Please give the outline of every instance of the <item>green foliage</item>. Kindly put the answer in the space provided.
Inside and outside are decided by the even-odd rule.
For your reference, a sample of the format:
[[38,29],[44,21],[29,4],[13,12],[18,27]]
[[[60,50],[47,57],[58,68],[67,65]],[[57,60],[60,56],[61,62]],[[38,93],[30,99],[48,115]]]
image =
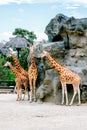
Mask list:
[[4,70],[6,74],[6,79],[4,80],[9,80],[14,81],[15,79],[15,77],[12,71],[8,68],[4,69]]
[[[12,57],[7,57],[3,55],[1,55],[0,58],[0,80],[4,80],[13,81],[15,80],[15,77],[13,73],[8,67],[4,67],[4,65],[7,61],[11,62],[14,67],[14,63]],[[28,70],[28,66],[27,59],[29,52],[28,51],[30,50],[26,49],[21,49],[20,54],[19,61],[22,67],[26,70]]]
[[20,35],[26,39],[26,40],[32,44],[33,44],[35,38],[36,40],[37,38],[33,31],[31,32],[27,31],[29,30],[18,28],[17,27],[13,33],[13,35]]
[[29,54],[29,50],[27,49],[21,49],[20,54],[19,61],[22,67],[26,70],[28,70],[28,67],[27,58]]
[[10,69],[6,67],[4,67],[5,62],[6,64],[7,58],[5,56],[1,55],[0,58],[0,80],[13,80],[13,82],[15,78],[14,75]]

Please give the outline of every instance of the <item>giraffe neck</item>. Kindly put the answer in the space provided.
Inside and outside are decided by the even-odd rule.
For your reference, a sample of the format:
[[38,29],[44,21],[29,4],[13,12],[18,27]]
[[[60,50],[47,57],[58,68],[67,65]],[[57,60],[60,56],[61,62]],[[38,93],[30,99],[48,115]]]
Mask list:
[[14,61],[14,63],[17,69],[20,71],[20,69],[21,67],[19,62],[16,56],[14,55],[12,55],[12,57]]
[[63,70],[64,66],[60,65],[54,58],[53,59],[49,53],[46,57],[50,62],[57,72],[59,72],[59,74],[61,74]]
[[15,76],[15,77],[19,77],[19,75],[17,71],[18,70],[14,70],[16,69],[10,64],[9,66]]
[[12,55],[13,61],[14,59],[14,63],[16,67],[16,68],[18,71],[19,72],[23,74],[24,76],[28,78],[28,74],[27,71],[22,68],[16,56],[14,55]]
[[35,59],[32,55],[31,57],[31,63],[33,67],[36,67]]

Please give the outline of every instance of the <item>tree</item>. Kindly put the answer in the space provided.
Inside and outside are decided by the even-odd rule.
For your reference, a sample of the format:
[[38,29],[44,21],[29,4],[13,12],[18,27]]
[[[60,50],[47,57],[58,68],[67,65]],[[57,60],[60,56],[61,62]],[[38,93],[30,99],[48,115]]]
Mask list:
[[[33,44],[35,39],[37,39],[37,38],[33,31],[31,32],[28,31],[28,30],[20,28],[16,28],[14,32],[13,31],[13,35],[19,35],[24,38],[30,43]],[[27,56],[28,58],[29,53],[29,49],[25,48],[23,48],[20,50],[20,54],[19,61],[22,67],[26,70],[28,69]]]
[[20,35],[24,38],[29,42],[32,44],[33,44],[34,40],[37,39],[37,38],[33,31],[29,32],[28,30],[20,28],[16,28],[14,32],[13,31],[13,35]]
[[27,58],[29,54],[29,50],[25,48],[26,49],[21,49],[20,54],[19,61],[22,67],[23,67],[27,72],[28,68]]

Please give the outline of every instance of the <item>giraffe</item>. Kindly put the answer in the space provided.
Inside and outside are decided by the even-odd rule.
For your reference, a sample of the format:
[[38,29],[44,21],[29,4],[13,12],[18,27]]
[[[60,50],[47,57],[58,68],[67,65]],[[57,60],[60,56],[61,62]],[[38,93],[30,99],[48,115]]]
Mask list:
[[40,58],[43,58],[45,55],[46,57],[52,65],[57,72],[59,73],[61,85],[62,85],[62,103],[60,104],[64,104],[64,94],[65,92],[66,101],[66,105],[68,105],[68,101],[67,90],[66,84],[72,84],[73,86],[74,93],[70,103],[69,105],[72,105],[75,97],[78,92],[78,104],[79,106],[81,102],[80,99],[80,89],[81,81],[81,77],[79,77],[79,75],[75,73],[70,70],[65,66],[62,65],[55,60],[47,51],[43,50],[44,51],[40,54]]
[[30,102],[34,101],[33,100],[33,97],[35,102],[36,100],[36,82],[38,74],[38,70],[35,62],[35,59],[33,55],[33,50],[34,46],[30,46],[30,57],[31,63],[28,69],[29,80],[30,86]]
[[28,72],[23,69],[20,64],[19,61],[15,55],[13,50],[11,49],[13,48],[9,48],[10,52],[9,51],[8,57],[12,57],[17,70],[17,71],[27,78],[27,81],[23,83],[25,84],[23,84],[25,88],[25,92],[22,100],[24,100],[26,92],[28,95],[28,101],[29,99],[29,92],[30,90],[29,85]]
[[22,68],[19,62],[19,61],[15,55],[13,50],[11,49],[13,48],[9,48],[10,52],[9,51],[8,57],[12,57],[17,70],[21,73],[26,77],[28,78],[28,72]]
[[27,80],[27,78],[20,73],[13,67],[11,63],[7,61],[4,65],[5,67],[8,66],[12,71],[16,78],[15,80],[16,84],[17,96],[17,100],[22,100],[22,84],[24,84]]

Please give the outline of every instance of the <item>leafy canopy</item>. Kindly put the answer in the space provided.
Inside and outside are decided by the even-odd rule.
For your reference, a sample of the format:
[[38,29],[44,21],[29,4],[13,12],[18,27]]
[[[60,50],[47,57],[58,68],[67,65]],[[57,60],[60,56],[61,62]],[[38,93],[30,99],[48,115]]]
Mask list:
[[28,30],[20,28],[16,28],[14,32],[13,31],[13,35],[20,35],[24,38],[29,42],[32,44],[33,44],[34,40],[37,39],[37,38],[33,31],[29,32]]

